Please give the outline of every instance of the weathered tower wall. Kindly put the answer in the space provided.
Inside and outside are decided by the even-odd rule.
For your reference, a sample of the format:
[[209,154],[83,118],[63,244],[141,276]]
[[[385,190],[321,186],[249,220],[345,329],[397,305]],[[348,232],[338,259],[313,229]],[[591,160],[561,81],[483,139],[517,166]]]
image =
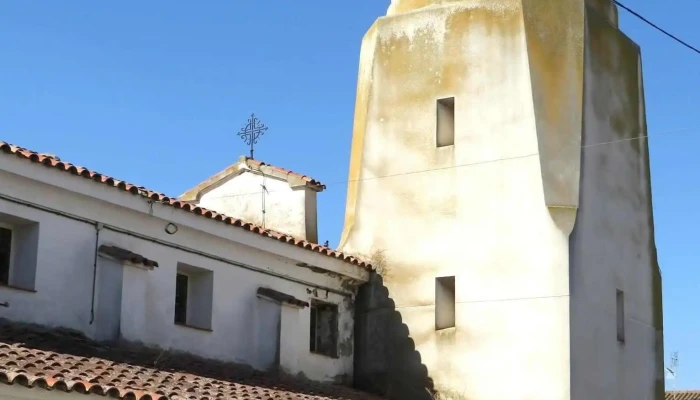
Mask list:
[[[663,328],[661,280],[655,247],[649,158],[640,49],[636,44],[612,26],[599,14],[589,10],[586,20],[585,53],[583,145],[580,173],[580,199],[576,223],[570,240],[571,358],[572,384],[571,400],[603,399],[608,400],[649,398],[664,399]],[[623,295],[624,322],[621,340],[617,340],[617,291]]]
[[[394,0],[387,16],[379,19],[366,34],[362,45],[345,225],[341,248],[371,258],[382,267],[383,282],[367,288],[358,301],[358,337],[356,375],[362,383],[394,393],[410,385],[436,389],[445,399],[521,399],[554,400],[580,398],[592,384],[599,388],[597,398],[628,399],[627,393],[644,396],[653,393],[653,385],[623,379],[604,384],[589,381],[595,374],[579,372],[615,360],[617,367],[654,377],[660,372],[657,305],[660,301],[655,257],[646,141],[635,142],[636,149],[606,146],[607,157],[625,165],[625,169],[604,169],[581,145],[609,137],[629,137],[643,126],[644,118],[638,48],[618,31],[616,8],[607,0]],[[596,292],[589,282],[614,276],[624,283],[635,317],[650,321],[643,340],[618,344],[615,333],[614,294]],[[636,216],[635,223],[620,226],[609,239],[628,243],[629,251],[623,258],[607,252],[606,263],[590,268],[591,252],[600,252],[604,234],[594,222],[609,217],[609,199]],[[609,339],[585,331],[589,317],[614,331]],[[619,352],[614,360],[595,344],[608,339]],[[598,174],[608,174],[619,186],[601,185]],[[622,59],[609,52],[615,49],[635,57]],[[445,289],[444,278],[454,277],[454,289]],[[587,300],[605,298],[602,310]],[[616,96],[600,95],[615,88],[625,88]],[[645,367],[638,366],[640,359],[653,360]],[[421,366],[434,383],[422,378]],[[605,267],[622,262],[618,271]],[[627,198],[635,198],[635,207],[624,202]],[[445,320],[445,315],[454,315],[454,323]],[[649,282],[638,289],[633,282]],[[590,215],[590,224],[580,221]]]

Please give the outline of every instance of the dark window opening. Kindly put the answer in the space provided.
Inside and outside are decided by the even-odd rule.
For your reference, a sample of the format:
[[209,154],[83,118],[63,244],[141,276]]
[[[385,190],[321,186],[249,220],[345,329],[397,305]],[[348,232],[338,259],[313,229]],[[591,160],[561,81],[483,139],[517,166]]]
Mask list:
[[177,274],[176,279],[175,309],[175,323],[182,324],[187,324],[187,306],[188,296],[189,276],[181,274]]
[[331,357],[337,357],[338,325],[338,305],[316,302],[312,302],[310,308],[310,350],[311,352]]
[[0,284],[9,285],[11,262],[12,234],[12,230],[0,226]]
[[455,135],[455,106],[454,97],[441,99],[437,100],[436,141],[437,147],[444,147],[454,145]]
[[456,327],[456,306],[455,283],[455,276],[450,277],[440,277],[436,278],[435,297],[435,330],[441,330]]
[[618,342],[623,343],[625,342],[625,327],[624,304],[624,292],[620,290],[617,290],[616,295],[616,305],[617,327],[617,338]]

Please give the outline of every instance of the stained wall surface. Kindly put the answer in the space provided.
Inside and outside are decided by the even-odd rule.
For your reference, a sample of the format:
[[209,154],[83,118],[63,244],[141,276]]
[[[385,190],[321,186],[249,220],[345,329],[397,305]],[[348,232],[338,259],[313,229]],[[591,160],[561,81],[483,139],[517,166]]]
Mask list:
[[[660,269],[657,262],[654,231],[641,58],[639,47],[623,34],[609,25],[599,13],[588,11],[586,27],[586,75],[580,205],[574,230],[571,237],[571,271],[572,399],[664,399],[662,298]],[[622,291],[624,299],[624,342],[616,341],[617,326],[616,293]]]
[[[630,263],[623,278],[627,285],[653,280],[655,261],[648,252],[653,242],[646,143],[641,143],[638,158],[609,147],[609,158],[622,157],[638,167],[635,186],[621,186],[617,192],[599,184],[596,171],[582,179],[582,136],[590,118],[612,118],[609,135],[628,134],[614,119],[644,120],[640,94],[590,97],[591,88],[607,85],[595,62],[584,58],[595,44],[591,30],[597,28],[598,43],[613,43],[623,35],[618,31],[615,6],[606,1],[478,0],[448,1],[394,0],[387,16],[376,21],[364,38],[361,53],[345,225],[340,248],[369,257],[382,267],[383,282],[438,392],[446,399],[568,399],[594,385],[579,369],[600,366],[602,355],[588,334],[579,335],[588,317],[603,318],[572,296],[570,272],[588,274],[580,271],[601,232],[592,224],[574,228],[582,203],[598,218],[606,207],[596,195],[601,191],[623,203],[625,197],[634,196],[642,203],[630,212],[647,222],[646,242],[633,242],[634,253],[648,251],[635,270]],[[456,276],[456,327],[436,331],[436,277]],[[627,344],[626,352],[640,354],[617,365],[646,377],[659,372],[658,347],[646,342]],[[454,146],[436,146],[437,99],[454,98]],[[634,380],[617,380],[599,391],[601,398],[618,393],[652,394],[654,389]],[[639,82],[637,70],[617,70],[619,86],[630,80]],[[641,315],[653,315],[653,301],[642,301],[631,306]],[[660,297],[650,284],[637,290],[639,300]],[[591,107],[606,109],[621,107],[626,110],[617,116],[595,115]],[[623,241],[633,226],[619,227],[619,239]],[[623,180],[629,178],[619,170],[604,171]],[[640,357],[655,361],[642,368],[636,364]],[[608,279],[608,270],[601,266],[598,279]],[[364,362],[380,373],[382,363]],[[615,325],[615,314],[600,322]],[[614,333],[608,340],[617,346]]]

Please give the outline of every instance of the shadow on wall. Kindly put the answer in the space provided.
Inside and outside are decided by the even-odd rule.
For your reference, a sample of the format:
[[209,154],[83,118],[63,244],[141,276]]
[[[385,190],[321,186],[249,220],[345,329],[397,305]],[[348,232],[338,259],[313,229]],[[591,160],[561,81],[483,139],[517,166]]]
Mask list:
[[393,400],[434,400],[437,394],[432,380],[428,374],[427,367],[422,363],[420,354],[416,351],[414,341],[409,336],[409,331],[389,294],[388,289],[384,286],[382,276],[373,273],[370,280],[359,288],[355,305],[355,353],[354,384],[356,388],[383,396]]

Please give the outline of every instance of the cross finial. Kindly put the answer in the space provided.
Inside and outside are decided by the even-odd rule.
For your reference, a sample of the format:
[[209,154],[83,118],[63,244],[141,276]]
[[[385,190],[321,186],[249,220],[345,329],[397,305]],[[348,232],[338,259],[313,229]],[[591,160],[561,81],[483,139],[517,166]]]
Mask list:
[[240,130],[237,135],[243,139],[246,144],[250,146],[250,158],[253,159],[254,157],[254,145],[257,144],[258,138],[263,135],[268,128],[260,122],[260,120],[252,113],[245,127]]

